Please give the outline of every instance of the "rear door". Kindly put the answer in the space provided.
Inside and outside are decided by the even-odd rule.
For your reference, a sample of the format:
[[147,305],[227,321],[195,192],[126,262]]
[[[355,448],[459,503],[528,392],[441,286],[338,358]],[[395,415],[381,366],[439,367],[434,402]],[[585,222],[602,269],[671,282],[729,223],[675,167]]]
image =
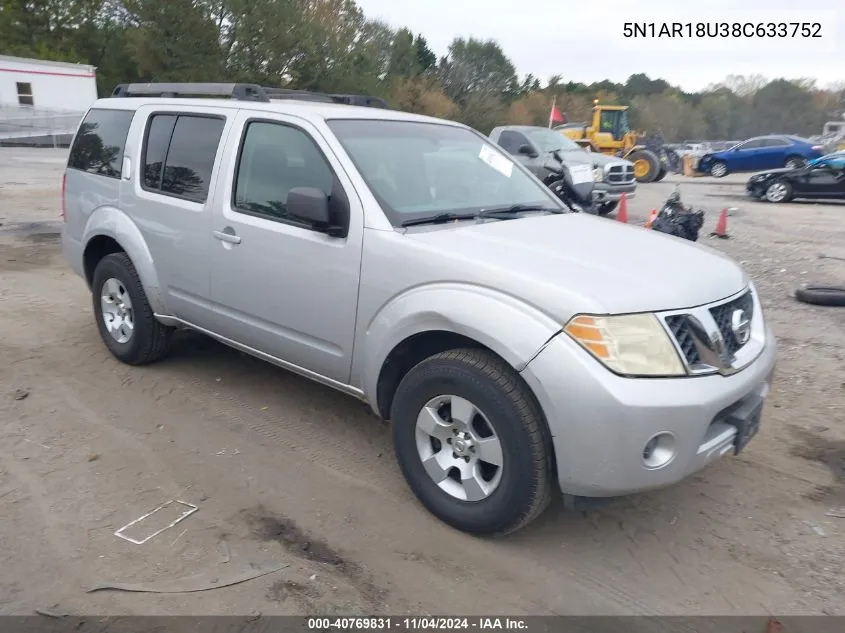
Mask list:
[[764,140],[764,144],[760,151],[760,160],[763,165],[760,169],[772,169],[784,167],[788,156],[794,152],[798,152],[798,148],[791,143],[784,139],[776,138],[769,138]]
[[129,182],[122,195],[122,207],[135,220],[149,248],[170,313],[190,323],[202,326],[210,322],[210,280],[208,254],[212,242],[210,202],[214,194],[220,162],[220,147],[237,109],[188,106],[145,106],[138,111],[131,136],[135,144],[127,149],[128,164],[124,170],[124,179]]

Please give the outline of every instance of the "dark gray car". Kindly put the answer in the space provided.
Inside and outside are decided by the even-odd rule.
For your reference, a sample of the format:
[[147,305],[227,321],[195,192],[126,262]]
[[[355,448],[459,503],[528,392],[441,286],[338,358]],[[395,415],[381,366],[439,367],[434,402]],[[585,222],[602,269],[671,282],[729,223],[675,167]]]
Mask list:
[[546,128],[535,126],[500,126],[492,130],[489,138],[507,151],[541,179],[549,173],[543,165],[549,160],[551,154],[556,151],[567,165],[587,164],[593,171],[595,184],[593,194],[600,215],[606,215],[615,209],[622,194],[626,192],[628,199],[635,196],[637,184],[632,163],[624,159],[586,151],[576,143],[559,132]]

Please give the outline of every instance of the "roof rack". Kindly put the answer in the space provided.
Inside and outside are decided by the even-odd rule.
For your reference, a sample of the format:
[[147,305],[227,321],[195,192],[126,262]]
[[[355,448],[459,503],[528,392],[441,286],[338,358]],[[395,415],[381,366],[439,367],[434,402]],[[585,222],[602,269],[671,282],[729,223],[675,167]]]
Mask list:
[[170,98],[184,97],[193,98],[227,98],[242,101],[270,102],[276,100],[286,99],[321,102],[390,109],[385,100],[377,97],[363,95],[333,94],[260,86],[255,84],[237,83],[134,83],[130,84],[120,84],[112,91],[111,98],[124,98],[140,96],[152,96]]

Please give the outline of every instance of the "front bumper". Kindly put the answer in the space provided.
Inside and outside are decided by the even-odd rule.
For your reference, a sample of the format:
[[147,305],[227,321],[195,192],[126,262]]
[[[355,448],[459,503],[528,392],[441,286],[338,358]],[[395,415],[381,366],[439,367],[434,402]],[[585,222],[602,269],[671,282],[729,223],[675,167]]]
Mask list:
[[765,193],[768,183],[767,181],[758,181],[752,182],[750,181],[746,183],[746,190],[747,194],[751,197],[758,198],[762,197]]
[[[734,450],[739,428],[765,399],[769,391],[776,361],[776,342],[770,329],[766,327],[766,343],[758,358],[744,369],[730,376],[714,375],[668,379],[631,379],[613,374],[585,352],[565,334],[559,334],[531,361],[521,374],[534,392],[546,416],[553,439],[559,484],[562,492],[583,497],[612,497],[664,487],[676,483]],[[642,454],[650,439],[663,431],[674,435],[674,458],[661,468],[648,468]]]
[[593,192],[593,201],[598,203],[607,202],[612,202],[620,200],[623,192],[629,200],[636,196],[636,182],[626,185],[613,185],[603,182],[595,184]]

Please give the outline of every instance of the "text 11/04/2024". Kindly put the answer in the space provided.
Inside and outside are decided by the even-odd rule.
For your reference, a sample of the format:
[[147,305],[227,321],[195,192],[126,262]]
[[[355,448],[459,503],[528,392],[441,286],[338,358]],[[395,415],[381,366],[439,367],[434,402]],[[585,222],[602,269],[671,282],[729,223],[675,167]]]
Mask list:
[[420,617],[308,617],[307,622],[307,630],[324,632],[346,630],[368,630],[373,631],[384,630],[403,631],[426,630],[479,630],[526,631],[528,627],[525,619],[517,617],[450,617],[422,616]]
[[684,38],[731,39],[735,38],[750,39],[754,38],[767,39],[822,38],[823,30],[821,22],[684,22],[626,22],[623,26],[623,37],[628,38],[668,38]]

